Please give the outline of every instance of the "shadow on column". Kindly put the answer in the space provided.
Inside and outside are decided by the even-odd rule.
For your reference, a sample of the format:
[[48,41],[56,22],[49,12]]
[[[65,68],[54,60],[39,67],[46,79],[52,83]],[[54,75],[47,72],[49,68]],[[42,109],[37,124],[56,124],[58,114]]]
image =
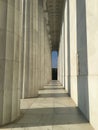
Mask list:
[[79,71],[77,79],[78,95],[78,105],[80,109],[84,114],[89,121],[89,99],[88,84],[88,65],[87,50],[87,34],[86,19],[86,1],[84,0],[77,0],[76,7],[77,7],[76,12],[77,10],[77,45],[78,61]]

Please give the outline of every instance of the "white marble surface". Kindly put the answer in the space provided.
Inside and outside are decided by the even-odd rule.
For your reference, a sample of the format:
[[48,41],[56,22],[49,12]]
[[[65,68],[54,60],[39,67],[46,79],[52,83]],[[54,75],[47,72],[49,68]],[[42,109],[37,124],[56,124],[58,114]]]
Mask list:
[[20,59],[19,55],[20,51],[19,44],[21,44],[20,40],[20,38],[21,40],[19,31],[20,25],[20,1],[11,0],[5,1],[7,0],[0,0],[0,125],[3,125],[15,120],[19,117],[20,113],[20,105],[19,107],[20,99],[20,94],[19,89],[20,91],[19,80],[19,63],[20,65],[19,57]]
[[6,130],[11,129],[15,129],[15,130],[19,129],[20,130],[24,129],[29,130],[83,130],[93,130],[93,129],[81,113],[76,107],[74,103],[70,97],[69,97],[61,85],[57,83],[56,81],[52,81],[50,84],[44,87],[44,90],[40,90],[39,93],[40,96],[38,98],[22,99],[21,102],[21,109],[22,115],[20,119],[12,124],[11,124],[0,129]]

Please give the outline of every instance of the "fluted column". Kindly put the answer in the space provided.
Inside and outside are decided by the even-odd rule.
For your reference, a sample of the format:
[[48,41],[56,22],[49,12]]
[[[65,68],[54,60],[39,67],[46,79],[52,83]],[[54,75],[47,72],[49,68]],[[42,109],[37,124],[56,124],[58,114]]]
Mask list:
[[64,17],[65,31],[65,48],[64,46],[65,54],[65,88],[68,93],[70,93],[70,40],[69,39],[70,35],[69,31],[70,33],[69,29],[70,27],[69,26],[69,21],[68,23],[69,19],[69,15],[68,17],[69,10],[68,12],[69,7],[68,9],[68,2],[70,1],[66,1],[64,13]]
[[47,36],[46,23],[46,19],[45,21],[45,38],[44,36],[45,40],[45,53],[44,54],[45,60],[44,64],[45,66],[44,70],[45,68],[45,74],[44,72],[45,76],[45,79],[44,77],[45,83],[46,85],[47,83],[47,77],[48,79],[47,70],[48,59],[47,54],[48,54],[47,49],[47,44],[48,46],[47,40]]
[[44,76],[45,73],[45,69],[44,71],[45,66],[44,62],[45,62],[44,56],[45,48],[44,49],[45,45],[45,39],[44,41],[45,34],[44,30],[45,32],[44,27],[44,23],[45,25],[44,18],[44,11],[42,5],[43,7],[43,2],[44,1],[40,0],[40,3],[39,3],[41,7],[40,13],[41,17],[40,23],[41,23],[40,27],[41,25],[41,40],[40,38],[41,44],[41,89],[43,89],[44,85],[44,81],[45,75]]
[[[29,39],[30,37],[29,46],[29,82],[28,89],[28,93],[27,97],[33,97],[35,92],[34,89],[36,88],[33,88],[37,86],[34,86],[34,81],[35,83],[34,76],[34,72],[36,76],[36,74],[33,69],[34,66],[35,68],[35,62],[36,64],[35,59],[36,58],[34,58],[35,57],[34,52],[35,54],[35,49],[36,49],[34,45],[32,45],[36,43],[33,42],[33,33],[35,34],[35,32],[33,32],[33,23],[34,22],[33,17],[34,17],[33,14],[33,0],[30,0],[29,4],[30,6],[29,19],[30,25],[29,26],[30,30],[28,31],[30,31],[29,36],[30,34]],[[34,56],[33,58],[33,56],[34,54]]]
[[61,43],[60,41],[59,54],[58,63],[59,67],[58,68],[59,76],[59,80],[62,84],[62,77],[61,79],[62,71],[62,65],[61,67],[62,63],[62,59],[61,50]]
[[20,7],[19,9],[20,4],[19,1],[11,0],[5,1],[1,0],[0,3],[0,42],[1,40],[0,45],[0,83],[0,125],[6,124],[14,120],[19,117],[20,113],[19,106],[20,90],[19,85],[19,50],[20,36],[19,32],[20,20],[19,21],[20,15]]
[[23,96],[24,98],[31,97],[36,97],[38,94],[39,85],[38,81],[39,71],[39,58],[38,60],[39,52],[39,43],[38,39],[39,41],[38,32],[38,0],[34,1],[36,0],[25,0],[25,31],[24,40],[25,38],[24,43],[24,81],[23,92]]
[[20,36],[19,52],[19,78],[20,92],[20,98],[22,98],[23,84],[23,70],[24,68],[23,69],[24,65],[24,22],[25,16],[24,18],[25,11],[24,13],[25,9],[24,11],[25,8],[24,7],[25,3],[24,0],[20,0],[20,26],[19,30]]
[[61,45],[62,43],[61,47],[61,51],[62,65],[62,75],[61,73],[62,83],[63,87],[65,87],[65,80],[64,82],[65,78],[64,80],[65,74],[65,68],[64,64],[65,66],[64,61],[65,61],[64,56],[65,52],[64,48],[65,40],[64,41],[65,37],[64,39],[65,35],[65,31],[64,28],[65,30],[64,26],[64,22],[62,22],[62,37],[61,38],[62,40]]
[[[17,1],[15,0],[15,5],[12,6],[16,6],[14,8],[14,15],[15,13],[14,18],[14,44],[13,48],[14,46],[13,55],[13,82],[12,86],[13,84],[12,91],[12,121],[16,119],[16,117],[20,115],[20,101],[19,103],[20,95],[20,78],[19,80],[20,76],[20,68],[19,68],[21,63],[20,56],[20,51],[21,47],[20,49],[22,43],[21,42],[20,23],[21,11],[20,2],[23,2],[21,1]],[[8,1],[9,5],[10,4],[12,3],[13,5],[13,3],[12,0]],[[12,12],[9,12],[9,16],[10,14]]]
[[39,73],[38,75],[39,68],[38,70],[39,65],[38,61],[39,51],[38,52],[39,45],[39,41],[38,26],[38,0],[34,1],[36,0],[33,0],[33,20],[32,18],[33,22],[33,49],[32,47],[33,51],[32,49],[33,53],[33,93],[32,93],[34,97],[37,96],[38,96],[39,85],[38,81]]
[[44,53],[45,61],[45,84],[49,83],[49,82],[51,79],[51,53],[50,46],[48,33],[47,29],[46,20],[45,21],[45,55]]
[[[5,95],[4,97],[4,92],[7,91],[8,87],[7,89],[8,86],[7,85],[5,89],[5,83],[4,85],[5,81],[5,72],[6,74],[5,70],[6,56],[5,51],[6,53],[6,48],[5,48],[7,43],[6,42],[6,34],[7,18],[7,2],[6,2],[2,0],[1,2],[0,0],[0,12],[3,12],[1,13],[0,14],[0,41],[3,41],[1,42],[0,43],[0,125],[4,124],[5,120],[4,122],[4,114],[3,109],[5,109],[4,107],[6,106],[2,105],[6,103],[4,101]],[[8,120],[9,121],[11,121],[11,102],[9,102],[9,107],[10,105],[9,110],[10,116]],[[11,96],[10,98],[9,96],[10,100],[12,97],[12,92],[11,94],[12,90],[12,83],[10,89],[9,87],[9,92]],[[11,82],[12,82],[11,78],[10,81]],[[9,73],[11,73],[10,71]]]
[[30,27],[30,0],[25,0],[24,3],[25,1],[24,5],[25,4],[24,6],[25,10],[24,11],[25,13],[24,18],[25,16],[24,23],[24,62],[23,65],[24,63],[23,68],[23,85],[22,94],[22,98],[24,98],[28,96],[28,91],[29,87],[28,89],[29,85],[29,41]]
[[60,81],[60,67],[59,56],[59,51],[58,53],[58,81]]
[[49,83],[52,79],[52,65],[51,52],[51,48],[50,43],[48,38],[48,81]]
[[42,39],[42,32],[43,34],[42,29],[42,23],[41,23],[43,18],[42,11],[43,13],[43,9],[42,5],[43,1],[41,0],[37,1],[39,2],[38,6],[39,4],[39,24],[38,22],[39,26],[39,49],[38,47],[39,51],[39,57],[38,55],[39,61],[39,89],[42,89],[43,85],[41,83],[41,75],[42,71],[41,66],[41,46],[43,37]]
[[39,80],[38,82],[39,76],[39,57],[38,59],[39,53],[39,42],[38,27],[38,0],[34,1],[36,0],[30,0],[30,39],[29,54],[29,93],[28,97],[34,97],[38,96],[39,84]]

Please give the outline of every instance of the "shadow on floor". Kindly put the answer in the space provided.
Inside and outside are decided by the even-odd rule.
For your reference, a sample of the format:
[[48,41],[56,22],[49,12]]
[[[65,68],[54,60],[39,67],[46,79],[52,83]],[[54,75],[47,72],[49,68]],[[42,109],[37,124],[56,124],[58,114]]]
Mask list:
[[63,88],[45,88],[45,90],[63,90],[65,88],[61,87]]
[[40,98],[56,98],[54,97],[58,98],[62,97],[60,98],[65,97],[69,97],[67,93],[51,93],[47,94],[39,94]]
[[78,109],[79,108],[73,107],[58,107],[56,108],[41,108],[31,109],[23,110],[25,109],[20,110],[25,114],[23,114],[23,118],[22,116],[21,119],[10,125],[6,125],[8,126],[2,128],[2,129],[9,128],[17,128],[30,127],[43,126],[58,125],[74,124],[83,124],[88,123],[88,122],[81,113]]
[[[47,84],[49,85],[46,84],[45,86],[62,86],[62,84]],[[64,88],[63,86],[62,88]]]

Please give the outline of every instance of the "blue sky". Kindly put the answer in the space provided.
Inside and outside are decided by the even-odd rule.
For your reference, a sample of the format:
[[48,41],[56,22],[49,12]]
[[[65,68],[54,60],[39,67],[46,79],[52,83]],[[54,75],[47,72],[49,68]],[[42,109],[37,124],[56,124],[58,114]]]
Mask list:
[[57,68],[57,51],[52,51],[52,68]]

